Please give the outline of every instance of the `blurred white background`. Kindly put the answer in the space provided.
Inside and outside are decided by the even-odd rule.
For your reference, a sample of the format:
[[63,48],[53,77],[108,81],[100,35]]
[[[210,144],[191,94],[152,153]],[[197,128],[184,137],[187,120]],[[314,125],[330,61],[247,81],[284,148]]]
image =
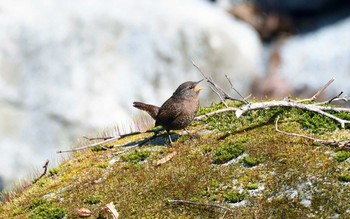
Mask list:
[[[20,178],[32,176],[34,169],[40,169],[46,158],[55,163],[61,158],[55,152],[62,149],[68,149],[79,139],[87,135],[93,136],[117,123],[122,126],[129,127],[134,116],[141,113],[132,107],[132,102],[136,100],[159,105],[171,95],[178,85],[187,80],[200,80],[201,76],[191,62],[195,61],[205,72],[212,76],[224,87],[230,88],[223,74],[228,74],[232,79],[235,87],[245,96],[251,93],[256,97],[283,97],[287,95],[308,95],[319,88],[332,77],[336,77],[335,86],[329,88],[329,96],[343,91],[349,95],[350,65],[350,22],[344,1],[295,1],[291,4],[286,1],[224,1],[212,2],[204,0],[103,0],[13,0],[15,1],[0,1],[0,177],[9,185]],[[202,104],[209,104],[216,99],[209,89],[201,94]]]

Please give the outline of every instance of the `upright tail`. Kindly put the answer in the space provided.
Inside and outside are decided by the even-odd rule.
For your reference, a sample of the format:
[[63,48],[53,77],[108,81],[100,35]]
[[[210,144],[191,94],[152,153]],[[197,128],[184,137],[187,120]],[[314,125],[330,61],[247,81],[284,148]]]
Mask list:
[[143,103],[141,102],[133,102],[133,107],[134,107],[147,112],[152,118],[156,120],[159,110],[159,107],[157,106],[152,105]]

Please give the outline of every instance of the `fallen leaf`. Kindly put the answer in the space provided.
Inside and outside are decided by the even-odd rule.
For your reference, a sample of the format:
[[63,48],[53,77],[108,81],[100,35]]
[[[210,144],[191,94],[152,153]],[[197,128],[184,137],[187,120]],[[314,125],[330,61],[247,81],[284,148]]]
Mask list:
[[176,151],[173,152],[167,155],[161,159],[157,161],[156,166],[162,165],[163,164],[171,160],[177,153]]
[[115,204],[114,206],[113,202],[109,202],[111,203],[106,204],[106,206],[111,214],[112,214],[113,218],[114,219],[118,219],[119,215],[119,214],[115,208]]
[[92,213],[89,209],[85,208],[77,208],[76,207],[75,212],[79,217],[88,217],[92,215]]

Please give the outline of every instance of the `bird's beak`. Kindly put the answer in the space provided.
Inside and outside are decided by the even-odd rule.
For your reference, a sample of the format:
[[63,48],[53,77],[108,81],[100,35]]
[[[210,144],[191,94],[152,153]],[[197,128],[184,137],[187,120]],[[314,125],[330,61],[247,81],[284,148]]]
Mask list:
[[196,87],[193,89],[197,92],[202,91],[200,90],[205,90],[205,88],[197,87]]
[[[197,87],[197,86],[193,89],[197,92],[201,92],[200,91],[205,89],[206,88]],[[196,85],[202,81],[204,79],[201,80],[197,82],[196,81]]]
[[197,80],[196,85],[200,83],[200,82],[204,80],[205,79],[202,79],[198,81]]
[[[197,87],[197,86],[193,89],[197,92],[198,92],[202,90],[205,90],[205,88]],[[199,80],[197,83],[196,81],[196,85],[200,83],[200,82],[204,80],[205,79],[203,79]]]
[[196,82],[195,81],[195,85],[196,85],[194,89],[197,93],[198,92],[205,89],[206,88],[197,87],[197,83],[198,84],[205,79],[202,79]]

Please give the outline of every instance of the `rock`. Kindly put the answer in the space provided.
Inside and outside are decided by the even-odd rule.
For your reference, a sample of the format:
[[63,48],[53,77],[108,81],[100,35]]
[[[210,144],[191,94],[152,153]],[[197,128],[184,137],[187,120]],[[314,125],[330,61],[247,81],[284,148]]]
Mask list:
[[[140,113],[132,108],[132,102],[136,100],[159,104],[168,98],[179,84],[187,80],[197,80],[202,77],[192,65],[191,60],[195,61],[206,73],[211,74],[228,87],[224,74],[230,74],[234,84],[244,95],[248,95],[248,89],[253,78],[260,73],[260,42],[255,31],[245,24],[235,20],[220,9],[207,2],[199,0],[181,1],[146,0],[114,1],[81,0],[64,2],[52,0],[44,1],[31,0],[19,2],[5,1],[0,3],[0,36],[2,42],[0,48],[0,174],[7,179],[13,179],[29,175],[33,167],[40,167],[46,159],[58,159],[55,150],[69,148],[73,140],[89,133],[96,136],[96,131],[109,126],[118,121],[128,125],[133,114]],[[201,98],[206,101],[211,93],[209,89]]]
[[328,96],[335,95],[344,90],[344,95],[350,95],[350,89],[349,85],[350,77],[350,73],[349,69],[350,63],[350,31],[350,18],[347,19],[332,26],[327,26],[309,34],[301,35],[297,35],[286,40],[280,51],[281,55],[282,63],[280,71],[282,77],[296,89],[304,89],[306,86],[313,90],[318,90],[333,77],[337,78],[332,85],[327,88]]

